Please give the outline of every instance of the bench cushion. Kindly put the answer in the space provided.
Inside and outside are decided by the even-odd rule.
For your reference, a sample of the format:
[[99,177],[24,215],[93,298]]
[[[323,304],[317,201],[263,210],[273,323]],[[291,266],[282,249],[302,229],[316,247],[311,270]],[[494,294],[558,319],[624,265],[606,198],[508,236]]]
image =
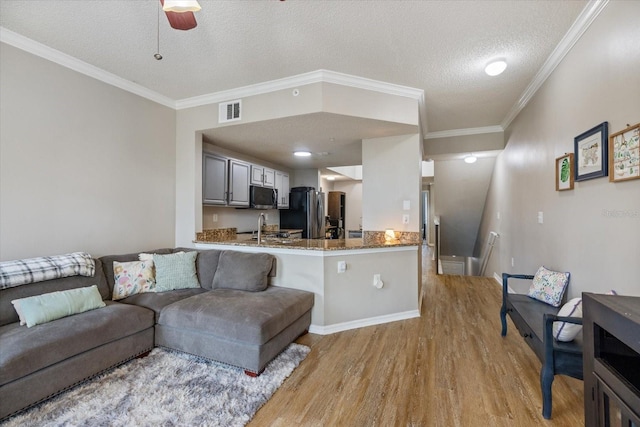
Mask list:
[[164,308],[159,317],[158,324],[176,328],[199,331],[217,336],[223,336],[228,340],[245,342],[257,345],[264,344],[311,309],[314,301],[314,293],[286,288],[269,287],[263,292],[251,292],[228,289],[217,289],[179,301]]

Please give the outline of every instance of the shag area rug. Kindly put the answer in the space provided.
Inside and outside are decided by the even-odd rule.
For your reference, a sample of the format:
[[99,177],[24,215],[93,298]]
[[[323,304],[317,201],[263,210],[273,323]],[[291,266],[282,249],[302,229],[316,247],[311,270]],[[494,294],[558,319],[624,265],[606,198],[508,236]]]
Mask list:
[[239,426],[244,426],[267,401],[310,351],[308,347],[294,343],[270,363],[261,375],[255,378],[245,375],[243,370],[171,350],[155,348],[148,357],[133,360],[34,407],[2,423],[2,427],[25,426]]

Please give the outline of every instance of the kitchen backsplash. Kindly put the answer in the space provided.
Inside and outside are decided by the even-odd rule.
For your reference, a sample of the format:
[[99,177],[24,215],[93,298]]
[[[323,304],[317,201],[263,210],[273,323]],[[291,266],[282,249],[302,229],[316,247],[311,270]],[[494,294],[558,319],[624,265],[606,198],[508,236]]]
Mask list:
[[[226,207],[203,206],[203,229],[213,229],[236,228],[238,232],[244,232],[257,230],[257,225],[258,217],[262,211],[268,217],[265,224],[274,225],[279,228],[279,210],[270,210],[238,209]],[[217,221],[214,221],[214,215],[217,215]]]

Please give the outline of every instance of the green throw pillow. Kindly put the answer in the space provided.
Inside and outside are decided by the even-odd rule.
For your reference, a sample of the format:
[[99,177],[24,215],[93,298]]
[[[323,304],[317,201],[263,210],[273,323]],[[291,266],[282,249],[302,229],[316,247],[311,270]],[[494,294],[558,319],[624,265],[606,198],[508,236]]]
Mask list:
[[102,307],[106,305],[102,300],[100,293],[96,285],[90,287],[80,288],[54,292],[20,299],[11,301],[20,317],[28,327],[49,322],[50,321]]
[[196,288],[200,287],[197,276],[195,263],[198,253],[195,251],[182,252],[166,255],[160,255],[154,254],[153,259],[156,270],[156,292],[161,292],[178,289]]

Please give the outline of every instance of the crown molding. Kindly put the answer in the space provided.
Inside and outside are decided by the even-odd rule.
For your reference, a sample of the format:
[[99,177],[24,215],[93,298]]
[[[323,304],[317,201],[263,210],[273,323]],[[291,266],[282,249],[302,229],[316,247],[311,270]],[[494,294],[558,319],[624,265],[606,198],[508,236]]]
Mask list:
[[424,91],[419,89],[379,81],[332,71],[321,69],[315,71],[255,84],[184,99],[176,101],[176,109],[183,109],[213,104],[233,99],[264,94],[280,90],[291,89],[299,86],[323,82],[363,89],[370,90],[392,95],[408,97],[417,100],[424,99]]
[[427,133],[424,139],[431,139],[471,135],[482,134],[503,132],[504,130],[502,126],[496,125],[498,126],[493,126],[470,128],[447,130],[443,131],[439,131]]
[[585,7],[560,42],[549,56],[538,72],[518,100],[513,106],[501,123],[502,128],[506,129],[520,112],[527,104],[555,69],[600,13],[606,6],[609,0],[591,0]]
[[0,41],[7,44],[65,67],[103,82],[140,96],[170,108],[175,109],[175,101],[154,91],[120,77],[52,48],[16,33],[3,27],[0,27]]

